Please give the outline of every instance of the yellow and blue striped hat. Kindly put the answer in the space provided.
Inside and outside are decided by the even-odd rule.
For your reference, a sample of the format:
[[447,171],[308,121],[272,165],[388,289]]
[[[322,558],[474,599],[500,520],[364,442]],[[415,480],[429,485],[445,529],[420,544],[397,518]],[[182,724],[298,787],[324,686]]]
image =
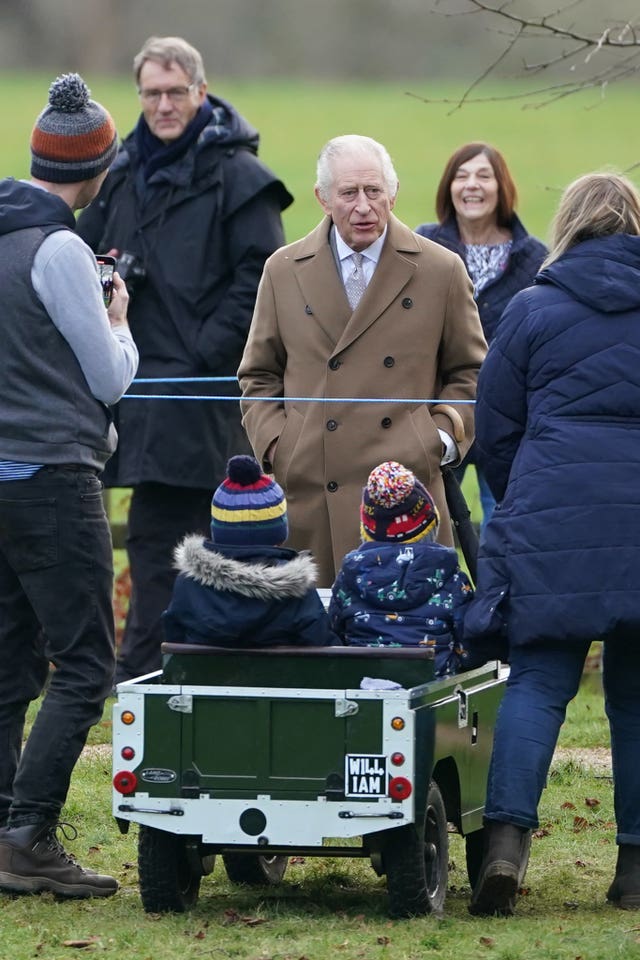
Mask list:
[[214,543],[230,545],[260,545],[275,546],[283,543],[288,535],[287,505],[283,490],[273,478],[263,474],[255,458],[245,455],[231,457],[227,465],[227,476],[213,494],[211,510],[211,538]]

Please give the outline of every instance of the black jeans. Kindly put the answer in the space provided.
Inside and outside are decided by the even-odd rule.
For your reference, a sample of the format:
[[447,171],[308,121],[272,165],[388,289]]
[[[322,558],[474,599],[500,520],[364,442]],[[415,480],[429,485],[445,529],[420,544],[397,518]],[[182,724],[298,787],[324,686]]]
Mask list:
[[161,616],[169,604],[176,575],[173,563],[173,550],[185,534],[194,533],[209,537],[212,491],[198,488],[182,488],[156,483],[144,483],[133,488],[129,512],[126,543],[131,577],[131,591],[130,604],[116,670],[116,683],[159,669],[161,665],[161,643],[164,639]]
[[[114,668],[113,575],[111,535],[102,500],[102,485],[94,470],[74,465],[42,468],[32,479],[0,482],[0,823],[8,822],[13,826],[56,821],[66,798],[72,773],[91,726],[101,719],[104,702],[111,688]],[[49,663],[54,665],[43,702],[22,753],[21,748],[26,711],[30,702],[40,696],[49,675]]]

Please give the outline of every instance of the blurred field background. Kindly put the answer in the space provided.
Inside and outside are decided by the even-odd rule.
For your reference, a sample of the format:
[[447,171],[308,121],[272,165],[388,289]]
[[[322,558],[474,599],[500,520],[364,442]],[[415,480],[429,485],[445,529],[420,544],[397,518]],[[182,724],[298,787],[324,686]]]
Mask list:
[[[640,161],[640,139],[631,120],[638,112],[638,84],[613,86],[603,98],[590,90],[538,109],[524,108],[521,101],[496,99],[455,109],[443,103],[424,103],[422,99],[460,98],[465,86],[459,82],[433,84],[410,79],[404,82],[340,82],[297,80],[246,80],[219,79],[210,71],[209,90],[231,101],[261,133],[261,157],[280,175],[296,199],[284,216],[287,240],[294,240],[312,228],[322,215],[313,195],[316,157],[322,144],[332,136],[353,132],[369,135],[383,142],[392,155],[401,184],[395,212],[410,226],[433,219],[435,190],[447,158],[456,147],[470,140],[487,140],[503,151],[519,189],[519,212],[528,229],[544,240],[561,190],[574,176],[607,166],[626,171]],[[0,114],[3,120],[0,175],[29,176],[29,137],[35,117],[46,103],[48,86],[56,72],[41,73],[0,73]],[[110,109],[122,137],[132,129],[139,114],[139,103],[131,78],[84,74],[94,97]],[[483,97],[510,97],[524,89],[522,85],[504,84],[483,88]]]
[[[232,103],[261,132],[261,156],[282,178],[296,199],[283,216],[288,242],[308,232],[322,216],[313,194],[316,158],[321,145],[332,136],[355,131],[384,142],[393,157],[401,185],[395,213],[410,226],[433,219],[435,190],[447,158],[457,146],[472,139],[486,140],[502,149],[519,189],[519,213],[528,229],[545,241],[561,189],[576,176],[591,170],[613,167],[640,176],[640,141],[628,119],[637,114],[638,96],[636,84],[613,86],[603,98],[591,90],[538,109],[527,108],[514,96],[528,89],[521,83],[501,83],[482,88],[486,101],[456,109],[446,103],[427,103],[423,100],[457,100],[466,88],[462,82],[435,83],[416,80],[385,82],[218,78],[209,71],[209,88]],[[0,115],[3,119],[3,139],[0,151],[0,176],[29,177],[29,139],[34,119],[46,103],[48,87],[57,71],[41,72],[0,72]],[[84,73],[93,96],[109,108],[122,138],[133,128],[140,110],[131,77]],[[124,552],[116,550],[116,613],[121,626],[129,592]],[[127,515],[127,492],[115,491],[110,498],[111,519],[121,524]],[[468,470],[464,486],[474,520],[481,518],[473,469]],[[211,478],[213,488],[221,478]]]

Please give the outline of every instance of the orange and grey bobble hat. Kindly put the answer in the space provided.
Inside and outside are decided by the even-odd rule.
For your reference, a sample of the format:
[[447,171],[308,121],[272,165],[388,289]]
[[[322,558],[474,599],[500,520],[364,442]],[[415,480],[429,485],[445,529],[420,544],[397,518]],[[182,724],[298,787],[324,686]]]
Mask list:
[[50,183],[74,183],[92,179],[111,166],[118,149],[117,131],[110,114],[98,103],[90,99],[90,90],[78,74],[72,73],[58,77],[50,86],[48,104],[37,118],[31,136],[31,176]]

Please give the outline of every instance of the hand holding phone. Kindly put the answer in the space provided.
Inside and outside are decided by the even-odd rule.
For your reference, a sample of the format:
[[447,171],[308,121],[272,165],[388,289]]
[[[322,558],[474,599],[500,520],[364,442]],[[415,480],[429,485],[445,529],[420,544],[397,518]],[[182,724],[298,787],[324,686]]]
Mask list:
[[105,307],[109,308],[113,294],[113,275],[116,264],[115,257],[106,255],[96,255],[96,261],[98,265],[101,284],[103,292],[103,299]]

